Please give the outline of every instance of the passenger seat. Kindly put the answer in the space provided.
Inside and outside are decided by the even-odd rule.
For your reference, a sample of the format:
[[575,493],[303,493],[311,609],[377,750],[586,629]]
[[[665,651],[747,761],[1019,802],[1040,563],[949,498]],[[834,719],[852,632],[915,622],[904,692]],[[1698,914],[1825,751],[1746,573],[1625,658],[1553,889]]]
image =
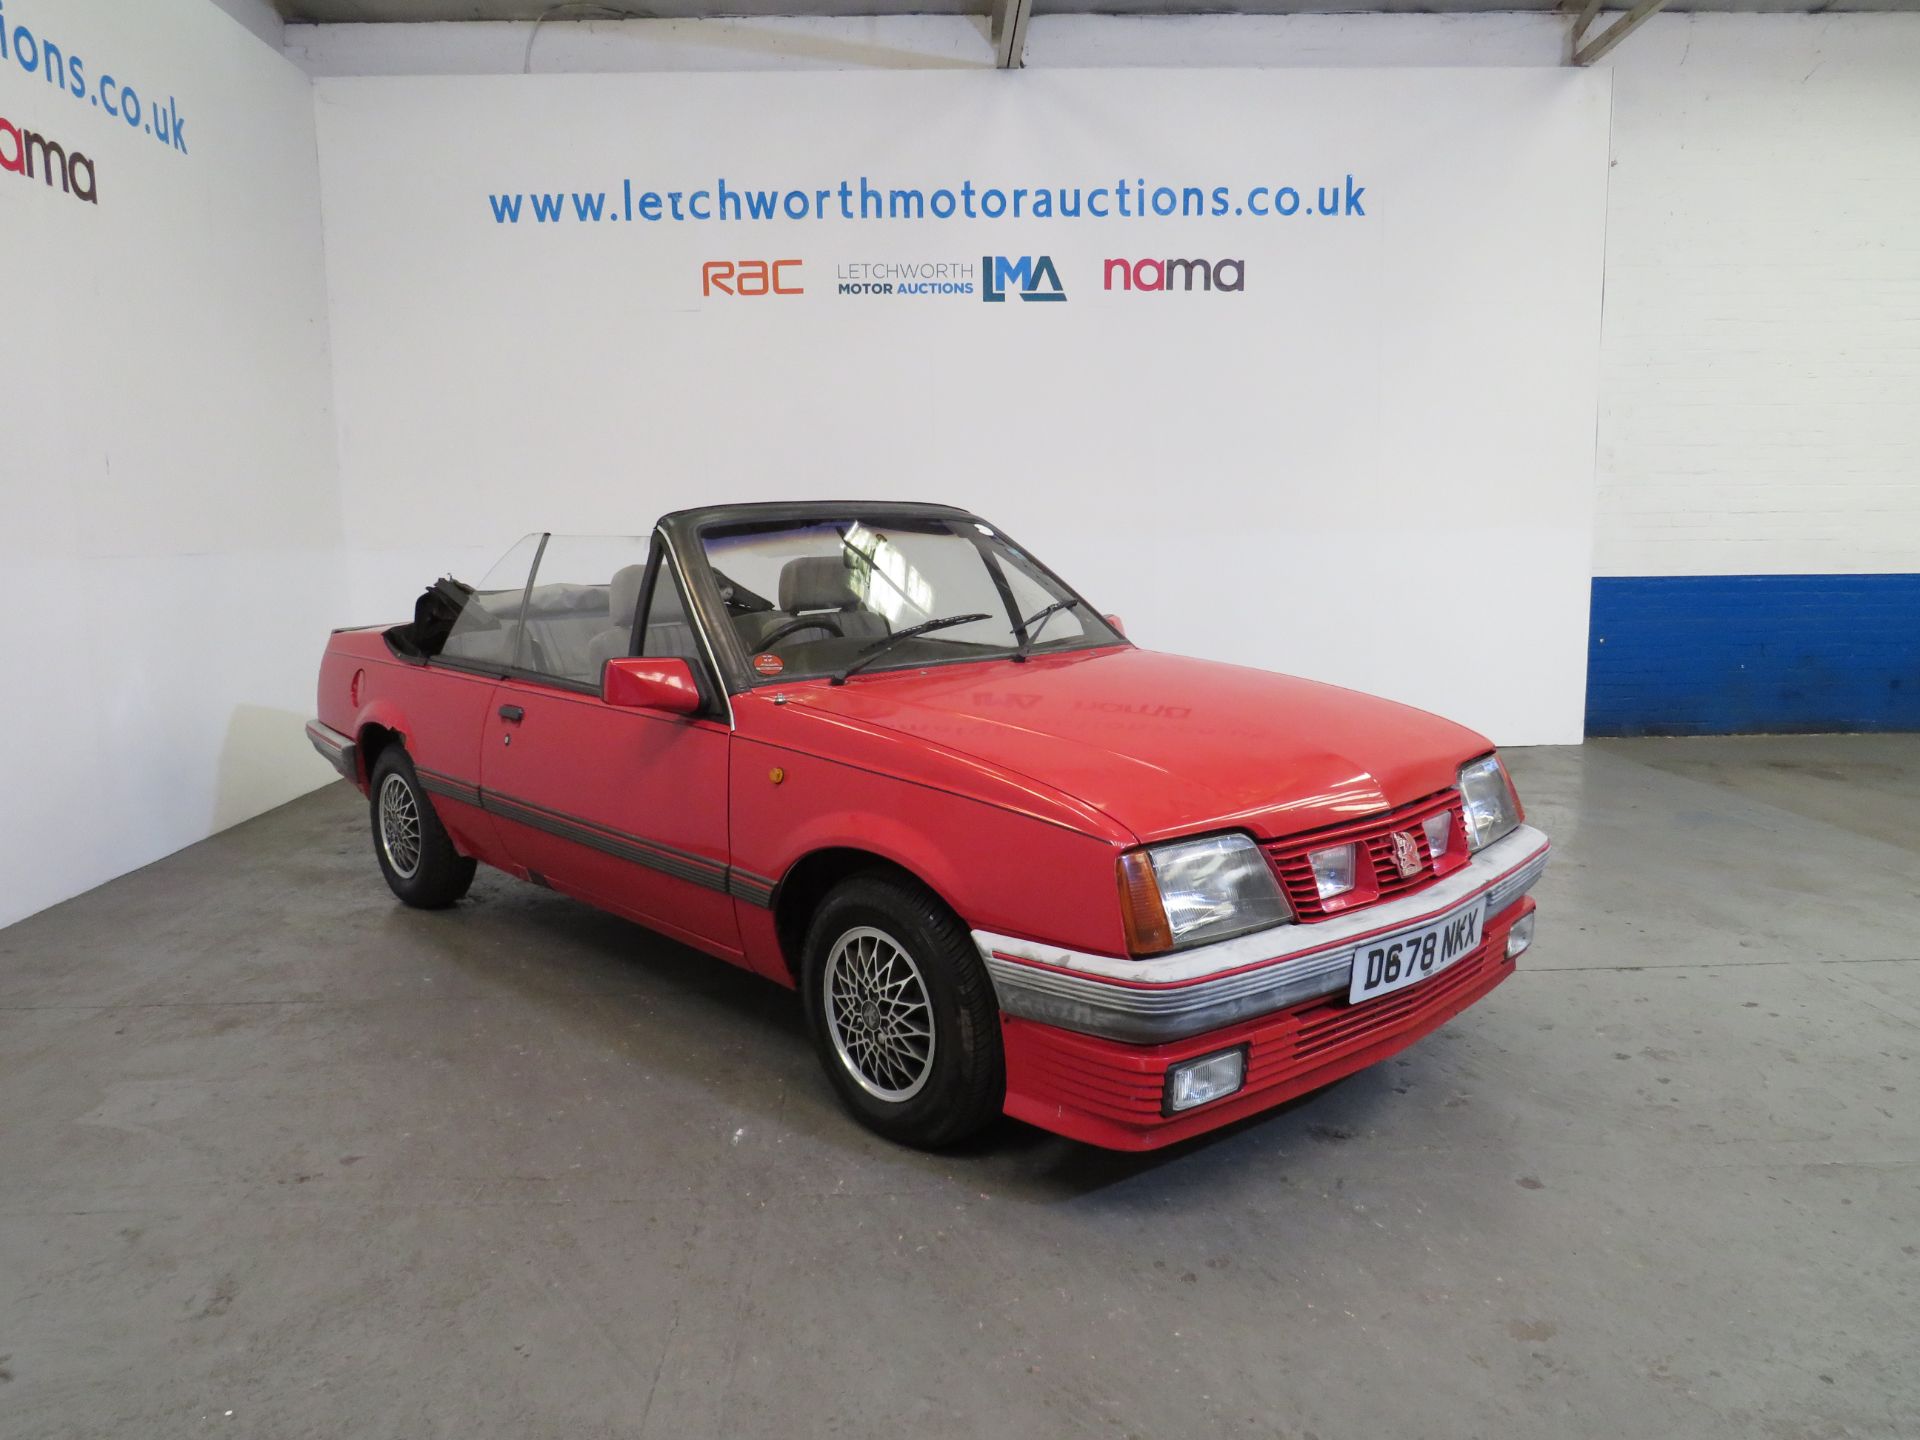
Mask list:
[[646,564],[634,564],[622,568],[614,575],[609,588],[609,627],[598,632],[589,641],[587,656],[590,669],[589,678],[597,682],[607,660],[628,655],[641,591],[646,573]]

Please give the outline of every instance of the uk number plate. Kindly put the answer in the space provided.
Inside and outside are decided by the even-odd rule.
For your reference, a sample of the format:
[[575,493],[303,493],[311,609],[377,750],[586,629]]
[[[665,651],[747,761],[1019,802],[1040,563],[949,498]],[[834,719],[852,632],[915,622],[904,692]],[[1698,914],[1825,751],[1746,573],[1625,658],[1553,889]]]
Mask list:
[[1350,1003],[1358,1003],[1417,983],[1436,975],[1478,948],[1481,942],[1486,906],[1485,897],[1426,925],[1362,942],[1356,951],[1349,992]]

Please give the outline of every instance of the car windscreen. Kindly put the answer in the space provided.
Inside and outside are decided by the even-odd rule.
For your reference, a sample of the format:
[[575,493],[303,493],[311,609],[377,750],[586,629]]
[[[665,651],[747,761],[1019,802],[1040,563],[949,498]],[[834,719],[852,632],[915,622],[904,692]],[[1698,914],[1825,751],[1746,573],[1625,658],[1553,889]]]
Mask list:
[[[865,660],[876,670],[1012,654],[1026,638],[1033,654],[1123,642],[1101,617],[1049,573],[981,521],[874,513],[799,522],[757,521],[702,530],[699,540],[733,630],[757,682],[833,675]],[[959,617],[969,618],[893,643],[903,631]]]

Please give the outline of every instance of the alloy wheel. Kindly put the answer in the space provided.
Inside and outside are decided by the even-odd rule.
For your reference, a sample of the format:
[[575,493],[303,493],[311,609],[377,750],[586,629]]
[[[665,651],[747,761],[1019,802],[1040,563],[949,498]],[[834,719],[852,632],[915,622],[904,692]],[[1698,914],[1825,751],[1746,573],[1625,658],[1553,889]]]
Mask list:
[[419,869],[422,854],[421,817],[415,795],[403,776],[395,772],[388,775],[382,784],[379,797],[379,811],[381,842],[386,859],[396,875],[403,879],[411,879]]
[[826,962],[822,995],[828,1033],[841,1064],[862,1089],[885,1102],[902,1103],[918,1095],[931,1075],[935,1044],[934,1016],[924,977],[906,949],[884,931],[863,925],[844,932],[833,945]]

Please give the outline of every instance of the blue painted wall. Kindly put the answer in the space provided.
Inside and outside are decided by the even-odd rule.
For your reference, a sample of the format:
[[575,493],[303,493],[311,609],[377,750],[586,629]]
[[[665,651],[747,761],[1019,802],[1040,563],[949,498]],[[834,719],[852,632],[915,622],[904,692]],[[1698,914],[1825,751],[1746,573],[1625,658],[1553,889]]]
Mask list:
[[1765,733],[1920,730],[1920,574],[1601,577],[1593,580],[1586,726],[1591,735]]

